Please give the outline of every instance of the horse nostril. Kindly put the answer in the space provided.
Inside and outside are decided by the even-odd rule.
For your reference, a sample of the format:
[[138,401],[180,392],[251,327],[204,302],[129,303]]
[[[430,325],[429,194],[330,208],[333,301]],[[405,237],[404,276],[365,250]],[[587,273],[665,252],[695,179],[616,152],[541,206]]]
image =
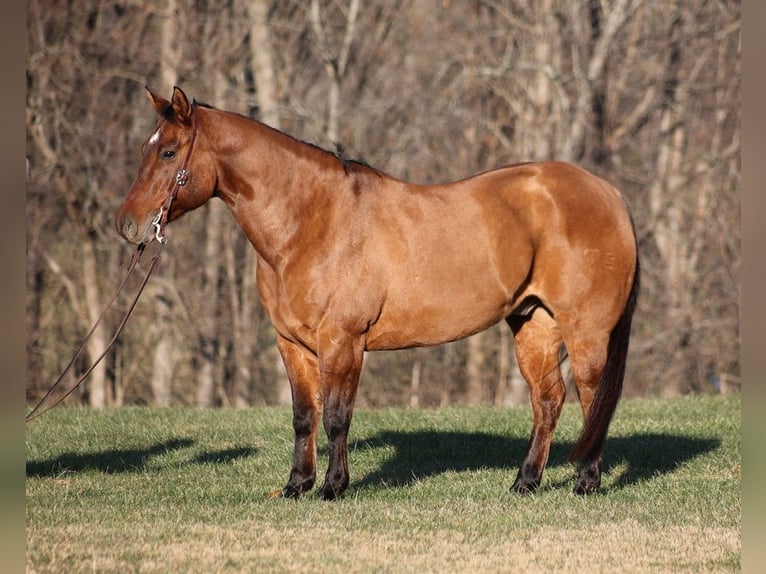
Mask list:
[[138,232],[138,228],[132,217],[126,216],[123,221],[120,231],[121,235],[127,240],[130,241],[134,240]]

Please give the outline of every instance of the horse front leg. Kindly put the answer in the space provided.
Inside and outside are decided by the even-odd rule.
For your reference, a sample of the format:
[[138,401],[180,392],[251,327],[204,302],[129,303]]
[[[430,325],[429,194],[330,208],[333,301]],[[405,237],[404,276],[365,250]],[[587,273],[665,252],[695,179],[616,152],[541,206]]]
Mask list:
[[362,339],[340,338],[336,335],[324,338],[328,343],[322,346],[319,356],[322,388],[324,399],[323,425],[329,441],[329,463],[324,483],[320,490],[321,497],[326,500],[337,500],[349,485],[349,474],[347,454],[348,436],[363,358],[364,347]]
[[281,492],[283,497],[296,498],[313,487],[316,479],[316,436],[319,418],[322,410],[318,361],[313,353],[278,335],[277,342],[279,350],[286,368],[291,387],[295,438],[293,462],[288,482]]

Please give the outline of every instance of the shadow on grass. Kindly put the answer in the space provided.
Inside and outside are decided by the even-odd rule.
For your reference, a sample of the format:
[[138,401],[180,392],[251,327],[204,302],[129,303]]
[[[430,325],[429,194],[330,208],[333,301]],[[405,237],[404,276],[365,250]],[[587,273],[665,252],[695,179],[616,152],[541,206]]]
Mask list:
[[[406,432],[384,431],[368,439],[357,441],[353,448],[360,450],[393,447],[394,453],[379,468],[353,484],[355,488],[375,485],[406,486],[428,477],[450,471],[458,472],[485,469],[505,469],[509,470],[508,485],[512,482],[527,450],[528,440],[495,434],[428,431]],[[626,465],[606,490],[625,487],[662,474],[668,474],[693,459],[715,450],[721,441],[713,438],[696,438],[656,433],[608,438],[605,457],[606,473]],[[561,442],[553,440],[547,469],[567,465],[566,457],[574,446],[573,442]],[[552,483],[554,487],[573,485],[576,470],[573,464],[571,481]]]
[[[91,453],[77,452],[68,452],[52,458],[36,461],[28,461],[26,465],[26,477],[54,477],[62,474],[92,471],[98,471],[107,474],[132,473],[144,471],[153,458],[191,447],[196,443],[190,439],[174,439],[145,448],[127,449],[113,449]],[[254,455],[257,450],[253,448],[242,447],[201,453],[182,463],[183,465],[206,464],[229,464],[236,459]]]

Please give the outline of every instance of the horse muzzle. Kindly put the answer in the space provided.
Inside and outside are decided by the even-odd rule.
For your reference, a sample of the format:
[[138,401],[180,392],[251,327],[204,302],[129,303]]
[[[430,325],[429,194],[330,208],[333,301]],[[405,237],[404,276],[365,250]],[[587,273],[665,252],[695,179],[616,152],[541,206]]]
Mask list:
[[132,244],[148,244],[154,239],[155,235],[154,229],[152,222],[156,214],[149,214],[139,221],[131,214],[124,214],[120,213],[117,218],[116,223],[116,228],[119,235]]

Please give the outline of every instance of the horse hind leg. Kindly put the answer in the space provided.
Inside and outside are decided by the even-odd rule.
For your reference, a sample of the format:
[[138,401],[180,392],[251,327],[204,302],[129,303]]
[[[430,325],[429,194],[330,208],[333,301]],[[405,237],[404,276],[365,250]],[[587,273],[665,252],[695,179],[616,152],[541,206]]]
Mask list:
[[608,334],[602,337],[592,337],[586,340],[581,339],[567,345],[570,363],[583,415],[583,428],[574,450],[570,455],[570,460],[581,459],[582,463],[574,489],[575,494],[583,495],[595,492],[600,487],[606,431],[609,421],[598,420],[604,416],[611,418],[613,409],[605,410],[595,402],[606,364],[607,358]]
[[519,368],[529,387],[533,413],[533,428],[527,452],[510,491],[521,493],[532,493],[539,487],[544,469],[548,459],[552,437],[561,411],[565,396],[565,387],[560,368],[559,352],[562,342],[561,331],[549,313],[543,307],[538,307],[528,316],[511,315],[506,319],[514,334],[516,352]]
[[632,320],[638,293],[638,263],[636,263],[636,275],[629,297],[614,326],[609,329],[610,321],[603,319],[611,314],[602,309],[580,314],[579,320],[569,321],[570,317],[558,317],[569,354],[570,362],[584,417],[583,428],[568,460],[581,460],[582,464],[574,489],[575,494],[584,495],[594,492],[600,487],[605,442],[611,420],[621,396]]

